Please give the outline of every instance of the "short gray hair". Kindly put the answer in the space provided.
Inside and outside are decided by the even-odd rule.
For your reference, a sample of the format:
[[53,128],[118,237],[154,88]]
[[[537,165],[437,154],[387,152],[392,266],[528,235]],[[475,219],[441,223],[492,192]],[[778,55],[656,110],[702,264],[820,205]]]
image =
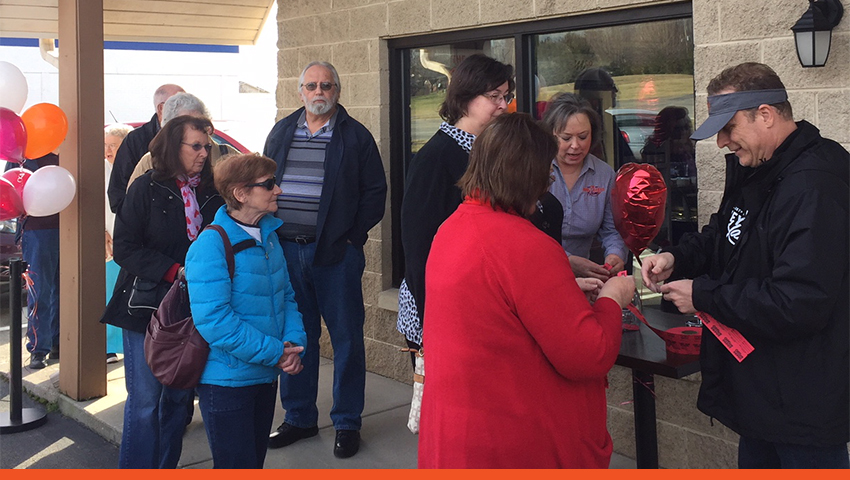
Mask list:
[[180,92],[170,97],[165,103],[163,107],[162,120],[163,125],[175,117],[192,112],[196,113],[207,119],[211,120],[210,113],[203,102],[197,97],[191,94],[184,92]]
[[306,73],[311,67],[316,66],[320,66],[325,68],[330,71],[332,75],[337,88],[336,93],[336,100],[338,100],[341,89],[341,83],[339,75],[335,68],[331,63],[322,61],[313,61],[308,64],[304,68],[299,76],[298,89],[299,95],[301,91],[301,86],[304,81],[304,77]]
[[128,133],[133,130],[132,126],[124,124],[110,124],[112,125],[107,125],[104,129],[105,136],[115,136],[124,139]]

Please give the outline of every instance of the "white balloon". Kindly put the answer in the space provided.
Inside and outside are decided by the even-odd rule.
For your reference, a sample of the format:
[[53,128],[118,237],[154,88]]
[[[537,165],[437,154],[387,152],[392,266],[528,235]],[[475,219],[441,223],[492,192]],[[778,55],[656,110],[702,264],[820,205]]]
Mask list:
[[23,194],[24,209],[27,215],[35,217],[41,217],[55,214],[66,208],[72,201],[76,192],[76,186],[75,179],[68,170],[58,166],[51,165],[37,169],[30,177],[24,187]]
[[28,88],[25,76],[15,65],[5,61],[0,61],[0,107],[8,108],[16,113],[20,113],[27,99],[28,93]]

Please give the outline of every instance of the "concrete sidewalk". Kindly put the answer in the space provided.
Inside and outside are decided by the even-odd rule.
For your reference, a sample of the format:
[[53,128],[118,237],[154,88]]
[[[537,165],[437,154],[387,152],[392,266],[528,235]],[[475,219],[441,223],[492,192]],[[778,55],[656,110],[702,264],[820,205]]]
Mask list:
[[[319,435],[281,449],[269,450],[264,468],[330,469],[344,468],[412,469],[417,465],[417,436],[410,433],[406,426],[412,392],[412,386],[367,372],[365,409],[363,415],[361,451],[354,457],[342,460],[334,457],[332,452],[335,433],[328,414],[332,405],[331,392],[333,366],[330,360],[322,359],[320,369],[319,400]],[[49,361],[48,367],[41,370],[27,369],[29,355],[23,348],[23,387],[29,393],[56,405],[63,414],[86,426],[116,445],[120,445],[124,404],[126,397],[123,362],[107,365],[107,396],[93,400],[77,402],[58,392],[59,363]],[[199,408],[196,401],[195,415],[184,436],[183,449],[179,468],[212,468],[213,464]],[[5,330],[0,335],[0,374],[8,378],[10,367],[9,331]],[[636,468],[633,460],[614,453],[610,468]],[[283,421],[284,412],[278,406],[273,429]]]

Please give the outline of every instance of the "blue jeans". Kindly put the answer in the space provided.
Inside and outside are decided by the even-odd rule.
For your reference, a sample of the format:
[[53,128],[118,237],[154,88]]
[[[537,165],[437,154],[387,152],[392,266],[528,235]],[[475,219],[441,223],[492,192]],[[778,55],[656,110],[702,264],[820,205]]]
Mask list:
[[299,310],[302,315],[308,343],[302,361],[305,369],[297,375],[282,375],[280,381],[281,403],[286,412],[285,422],[300,428],[308,428],[317,425],[318,419],[317,401],[319,368],[319,341],[322,317],[327,325],[334,353],[333,405],[330,415],[336,430],[360,430],[361,416],[364,407],[365,385],[365,352],[363,330],[365,315],[361,282],[365,264],[363,250],[348,244],[343,261],[327,266],[313,266],[316,243],[301,245],[293,242],[281,241]]
[[119,468],[149,469],[154,468],[176,468],[182,452],[182,440],[187,418],[187,403],[193,399],[193,389],[179,390],[165,387],[153,376],[144,356],[144,334],[123,329],[125,378],[127,393],[125,404],[122,438],[119,455]]
[[821,447],[805,445],[795,445],[776,443],[743,436],[739,440],[738,467],[743,469],[850,469],[850,456],[848,456],[847,444],[842,444],[825,447]]
[[55,344],[58,348],[59,340],[59,319],[58,310],[59,288],[59,229],[28,230],[24,229],[22,239],[22,252],[24,261],[28,264],[29,276],[33,283],[28,290],[28,310],[27,343],[26,347],[29,352],[47,354]]
[[196,389],[215,468],[262,469],[265,458],[274,415],[277,387],[276,382],[242,387],[228,387],[206,384],[199,384]]

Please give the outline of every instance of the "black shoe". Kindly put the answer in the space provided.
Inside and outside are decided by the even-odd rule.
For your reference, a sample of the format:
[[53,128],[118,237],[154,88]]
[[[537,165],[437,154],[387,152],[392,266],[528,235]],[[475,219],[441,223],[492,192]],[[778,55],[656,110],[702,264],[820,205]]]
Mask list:
[[45,354],[41,353],[32,353],[30,359],[28,367],[31,369],[42,369],[46,367],[46,358]]
[[318,434],[318,427],[300,428],[284,422],[275,431],[270,434],[269,439],[268,448],[273,449],[284,447],[292,444],[299,440],[315,436]]
[[47,357],[48,359],[53,360],[57,360],[57,362],[60,358],[60,350],[58,345],[54,345],[51,349]]
[[118,363],[120,360],[117,354],[115,353],[107,353],[106,358],[106,362],[107,364],[111,364]]
[[334,455],[338,458],[348,458],[354,456],[359,451],[360,441],[360,433],[356,430],[337,430],[336,435],[334,449]]

